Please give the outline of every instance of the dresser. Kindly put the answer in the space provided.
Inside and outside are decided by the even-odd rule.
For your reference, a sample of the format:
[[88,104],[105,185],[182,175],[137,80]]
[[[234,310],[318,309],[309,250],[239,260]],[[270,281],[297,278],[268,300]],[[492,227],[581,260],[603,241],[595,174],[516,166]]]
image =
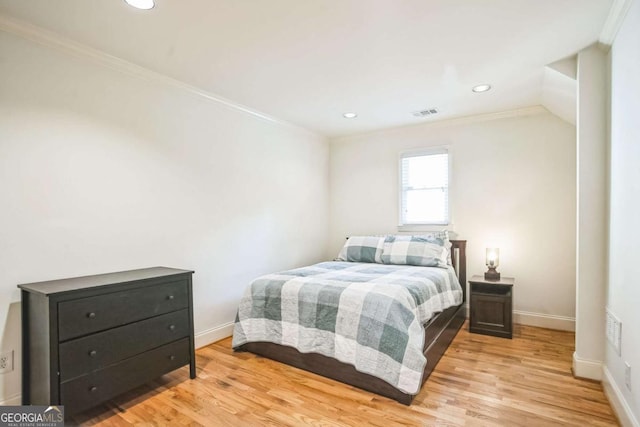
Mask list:
[[188,364],[191,378],[196,376],[194,345],[192,293],[192,271],[161,267],[150,268],[20,285],[22,301],[22,355],[23,359],[22,388],[22,404],[27,405],[65,405],[65,415],[77,413],[106,401],[126,391]]

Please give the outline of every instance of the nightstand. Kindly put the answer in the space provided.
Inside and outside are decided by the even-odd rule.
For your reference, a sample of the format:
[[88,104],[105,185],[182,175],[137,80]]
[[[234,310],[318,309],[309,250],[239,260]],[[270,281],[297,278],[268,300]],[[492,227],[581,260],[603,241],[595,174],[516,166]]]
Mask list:
[[493,281],[485,280],[483,276],[479,275],[475,275],[469,280],[470,288],[470,321],[469,328],[470,332],[483,334],[507,338],[512,338],[513,330],[513,313],[512,309],[514,278],[504,277],[497,281]]

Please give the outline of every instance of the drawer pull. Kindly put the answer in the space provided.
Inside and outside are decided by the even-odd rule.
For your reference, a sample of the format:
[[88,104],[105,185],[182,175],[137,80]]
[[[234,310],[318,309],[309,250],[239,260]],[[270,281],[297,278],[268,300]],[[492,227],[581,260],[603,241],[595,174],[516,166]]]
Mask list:
[[174,299],[174,295],[168,295],[167,298],[167,300],[172,300]]
[[169,358],[171,361],[175,360],[175,356],[174,355],[170,355]]
[[172,324],[173,325],[171,325],[167,328],[171,331],[175,331],[176,327],[176,326]]
[[89,388],[89,391],[92,392],[92,393],[97,391],[98,390],[97,386],[93,386]]
[[96,350],[92,350],[88,353],[90,357],[95,357],[97,355],[97,351]]
[[95,318],[96,317],[96,313],[95,312],[91,312],[87,314],[87,317],[91,319]]

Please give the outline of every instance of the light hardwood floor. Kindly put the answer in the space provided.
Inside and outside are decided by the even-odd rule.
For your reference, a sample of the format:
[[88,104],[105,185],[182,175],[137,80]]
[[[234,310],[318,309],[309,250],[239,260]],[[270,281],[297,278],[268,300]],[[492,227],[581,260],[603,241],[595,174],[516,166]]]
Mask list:
[[230,348],[230,338],[197,350],[198,379],[188,380],[188,368],[184,368],[124,395],[107,404],[76,417],[69,424],[116,426],[124,425],[285,426],[361,426],[368,425],[386,427],[398,425],[423,426],[602,426],[618,425],[599,383],[572,378],[571,361],[574,345],[574,333],[516,325],[513,340],[470,334],[465,324],[412,404],[408,407],[385,398],[247,353],[234,353]]

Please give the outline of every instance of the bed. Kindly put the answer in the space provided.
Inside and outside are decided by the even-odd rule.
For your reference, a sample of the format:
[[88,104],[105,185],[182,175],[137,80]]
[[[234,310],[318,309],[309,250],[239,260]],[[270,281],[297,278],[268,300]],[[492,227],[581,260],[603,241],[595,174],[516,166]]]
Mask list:
[[[436,267],[417,265],[395,265],[388,257],[382,262],[382,247],[358,251],[357,256],[345,256],[337,260],[265,276],[255,280],[241,301],[234,329],[233,348],[237,351],[247,351],[385,396],[407,405],[411,403],[464,322],[466,293],[466,268],[466,241],[446,239],[451,248],[446,252],[447,264]],[[402,256],[400,260],[414,259]]]

